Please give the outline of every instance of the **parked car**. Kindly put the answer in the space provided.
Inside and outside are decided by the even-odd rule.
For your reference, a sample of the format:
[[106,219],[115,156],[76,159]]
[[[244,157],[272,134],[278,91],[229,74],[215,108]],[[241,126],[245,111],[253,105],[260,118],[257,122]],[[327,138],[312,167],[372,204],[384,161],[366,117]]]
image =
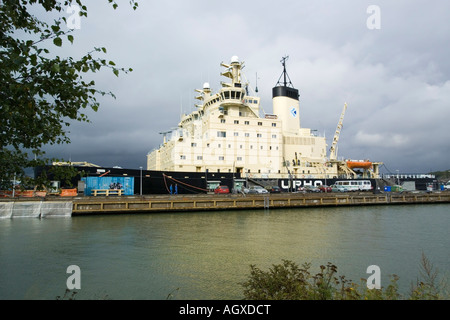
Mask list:
[[218,186],[214,191],[215,194],[225,194],[230,193],[228,186]]
[[253,186],[247,189],[244,189],[245,194],[246,193],[253,194],[257,194],[270,193],[266,189],[260,186]]
[[320,192],[320,189],[318,187],[312,186],[305,186],[304,188],[306,192]]
[[346,192],[347,190],[344,186],[338,185],[333,185],[331,186],[332,192]]
[[319,185],[319,190],[322,192],[332,192],[332,188],[329,186],[325,185],[321,185],[320,187]]
[[271,193],[280,193],[281,191],[280,187],[276,186],[273,186],[271,187],[267,190]]

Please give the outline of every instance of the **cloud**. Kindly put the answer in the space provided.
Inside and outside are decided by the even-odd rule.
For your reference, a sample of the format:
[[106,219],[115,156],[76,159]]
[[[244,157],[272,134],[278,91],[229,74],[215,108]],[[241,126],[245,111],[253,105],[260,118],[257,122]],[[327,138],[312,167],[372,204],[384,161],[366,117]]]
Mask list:
[[[163,142],[160,132],[177,126],[181,114],[195,110],[194,90],[208,81],[214,90],[219,90],[221,61],[227,62],[234,54],[246,62],[244,72],[253,90],[257,83],[264,111],[272,112],[271,90],[281,74],[280,58],[289,54],[288,73],[294,85],[300,92],[301,125],[325,134],[330,145],[344,102],[349,103],[338,147],[338,156],[357,159],[364,158],[383,162],[404,172],[416,172],[447,169],[450,155],[447,131],[450,114],[450,70],[448,38],[450,34],[450,3],[441,0],[430,3],[422,0],[408,1],[339,1],[324,0],[319,2],[301,1],[239,1],[217,2],[194,0],[190,1],[141,2],[135,12],[126,3],[113,10],[106,2],[88,2],[88,18],[81,21],[81,29],[76,31],[74,46],[63,46],[62,53],[78,57],[96,46],[105,46],[108,50],[106,57],[121,66],[134,68],[133,72],[118,78],[108,71],[93,76],[100,90],[113,91],[118,98],[100,97],[101,107],[97,113],[90,113],[92,124],[75,124],[70,128],[72,145],[48,148],[48,152],[65,156],[70,152],[73,161],[87,161],[100,164],[136,168],[145,163],[146,153]],[[377,4],[381,10],[381,30],[369,30],[366,25],[367,6]]]

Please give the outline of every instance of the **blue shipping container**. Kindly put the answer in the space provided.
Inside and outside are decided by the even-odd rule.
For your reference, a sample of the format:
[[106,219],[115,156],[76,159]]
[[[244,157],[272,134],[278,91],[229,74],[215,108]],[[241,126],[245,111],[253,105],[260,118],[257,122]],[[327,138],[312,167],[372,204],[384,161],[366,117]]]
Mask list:
[[385,186],[384,189],[384,191],[389,192],[391,191],[391,186]]
[[83,177],[82,179],[85,183],[85,192],[84,190],[85,195],[91,195],[93,189],[103,189],[101,190],[110,189],[120,189],[124,190],[124,195],[134,195],[134,177],[108,177]]

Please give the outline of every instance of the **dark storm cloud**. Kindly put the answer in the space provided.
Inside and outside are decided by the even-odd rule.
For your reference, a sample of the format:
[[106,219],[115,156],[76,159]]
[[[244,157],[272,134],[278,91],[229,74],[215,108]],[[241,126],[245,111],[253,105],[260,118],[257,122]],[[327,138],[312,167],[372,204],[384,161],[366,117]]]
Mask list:
[[[338,157],[383,161],[388,169],[409,172],[449,169],[450,152],[447,130],[450,117],[450,92],[449,31],[450,5],[447,1],[314,1],[233,1],[221,2],[192,0],[188,1],[140,1],[138,10],[134,11],[124,3],[115,11],[104,1],[88,2],[89,18],[81,20],[81,29],[74,31],[75,43],[64,47],[64,54],[78,57],[95,47],[105,46],[108,50],[107,59],[113,60],[120,66],[134,68],[133,72],[116,78],[112,73],[104,72],[93,77],[100,89],[113,92],[118,98],[100,97],[101,107],[97,113],[90,113],[92,124],[75,124],[70,128],[72,144],[65,146],[48,148],[48,153],[76,161],[87,161],[103,165],[117,165],[130,168],[145,167],[147,153],[163,141],[160,132],[177,126],[181,113],[194,111],[194,90],[208,81],[215,90],[219,90],[221,61],[228,62],[234,54],[247,63],[244,72],[253,89],[258,76],[258,87],[264,112],[272,113],[271,90],[281,73],[280,57],[289,55],[288,72],[293,84],[300,90],[301,126],[319,130],[331,142],[344,102],[349,103],[339,143]],[[380,8],[380,29],[371,30],[367,26],[369,4]]]

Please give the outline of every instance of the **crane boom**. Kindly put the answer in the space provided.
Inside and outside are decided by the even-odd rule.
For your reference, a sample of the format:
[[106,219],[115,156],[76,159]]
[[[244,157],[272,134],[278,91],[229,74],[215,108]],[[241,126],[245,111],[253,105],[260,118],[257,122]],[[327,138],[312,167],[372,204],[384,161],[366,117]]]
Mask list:
[[342,129],[345,112],[347,108],[347,103],[345,103],[337,126],[336,130],[331,147],[330,148],[330,160],[336,160],[337,156],[336,147],[338,142],[341,129]]

